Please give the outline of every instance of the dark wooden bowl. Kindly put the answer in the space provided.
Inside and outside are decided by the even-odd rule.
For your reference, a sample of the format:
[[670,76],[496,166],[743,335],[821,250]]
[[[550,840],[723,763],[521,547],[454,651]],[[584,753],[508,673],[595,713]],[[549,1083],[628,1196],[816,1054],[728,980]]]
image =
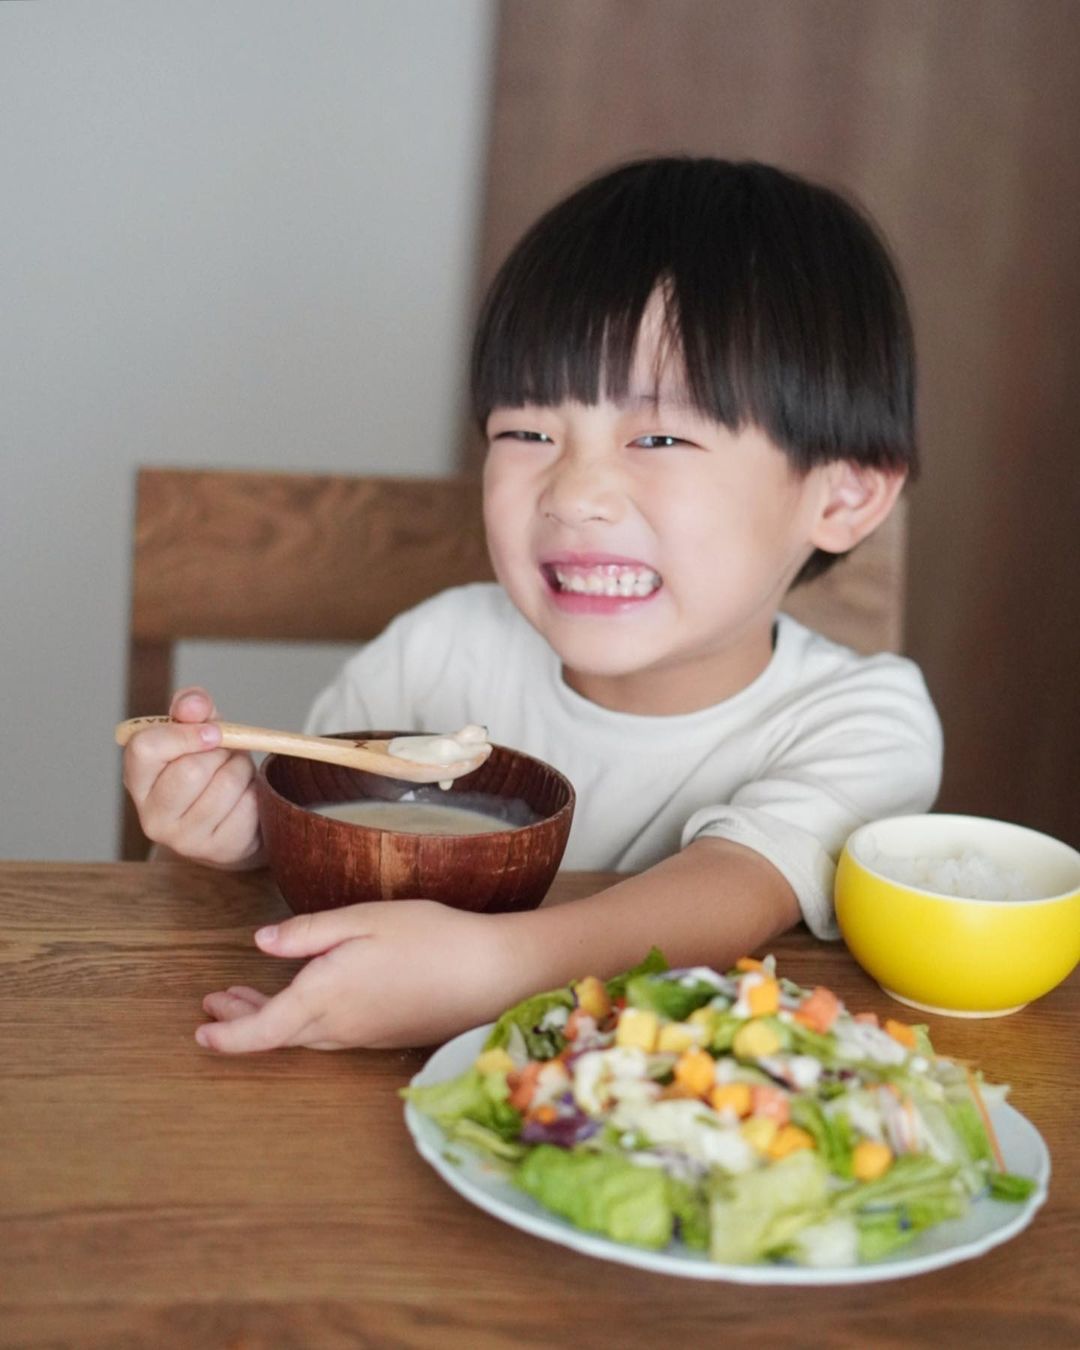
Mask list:
[[[299,914],[365,901],[405,898],[430,898],[459,909],[496,913],[536,908],[547,892],[565,851],[576,798],[570,782],[548,764],[519,752],[495,745],[489,759],[478,770],[455,782],[446,793],[436,785],[422,787],[333,765],[279,755],[267,756],[255,777],[259,816],[270,869],[288,905]],[[505,818],[514,820],[514,802],[524,802],[534,823],[479,835],[438,836],[387,831],[336,820],[308,809],[315,805],[361,799],[396,800],[406,793],[469,807],[469,793],[483,793],[505,801]],[[391,737],[402,732],[378,730],[341,733],[343,738],[356,740]]]

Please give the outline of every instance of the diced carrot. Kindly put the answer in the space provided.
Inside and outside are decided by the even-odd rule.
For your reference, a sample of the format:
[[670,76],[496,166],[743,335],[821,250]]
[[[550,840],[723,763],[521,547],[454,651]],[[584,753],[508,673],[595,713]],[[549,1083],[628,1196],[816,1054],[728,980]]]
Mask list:
[[696,1048],[683,1051],[674,1065],[674,1078],[675,1082],[696,1096],[702,1096],[713,1086],[715,1079],[715,1062],[709,1052]]
[[764,972],[764,963],[757,959],[746,957],[741,957],[735,963],[735,969],[740,972],[744,973],[753,972]]
[[816,986],[801,1004],[796,1014],[798,1022],[821,1034],[828,1033],[839,1014],[841,1007],[840,1001],[832,991],[822,986]]
[[787,1095],[780,1088],[767,1085],[754,1085],[751,1090],[751,1115],[771,1119],[779,1125],[784,1125],[790,1120],[790,1107]]
[[909,1025],[887,1017],[884,1026],[884,1030],[899,1043],[909,1049],[915,1049],[917,1044],[914,1029]]
[[519,1072],[509,1075],[507,1081],[509,1089],[508,1102],[514,1109],[524,1112],[528,1107],[535,1093],[539,1074],[543,1066],[541,1061],[530,1061]]
[[742,1118],[750,1114],[752,1097],[750,1085],[744,1082],[731,1082],[733,1083],[718,1084],[712,1088],[708,1095],[709,1104],[718,1112],[727,1111],[733,1112],[737,1117]]
[[557,1118],[558,1114],[554,1106],[550,1105],[542,1105],[535,1110],[532,1114],[532,1118],[539,1123],[544,1124],[549,1124],[554,1122]]
[[760,982],[751,986],[747,991],[747,1001],[751,1016],[766,1016],[777,1012],[779,1008],[779,985],[776,980],[767,977]]

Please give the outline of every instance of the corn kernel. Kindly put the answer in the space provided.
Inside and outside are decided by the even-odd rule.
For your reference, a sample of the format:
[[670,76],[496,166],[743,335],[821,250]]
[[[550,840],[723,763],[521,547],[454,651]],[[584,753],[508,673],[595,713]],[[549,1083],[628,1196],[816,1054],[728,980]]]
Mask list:
[[615,1045],[622,1047],[634,1047],[650,1052],[655,1048],[659,1029],[659,1018],[654,1011],[627,1007],[621,1012],[615,1032]]
[[775,1121],[762,1117],[751,1117],[743,1122],[740,1127],[740,1132],[743,1138],[758,1152],[765,1153],[772,1143],[778,1132],[778,1127]]
[[515,1067],[514,1062],[505,1049],[495,1048],[482,1052],[475,1061],[475,1068],[482,1074],[498,1072],[511,1073]]
[[749,1084],[742,1082],[734,1082],[714,1086],[709,1093],[708,1102],[717,1112],[729,1111],[741,1118],[749,1115],[751,1104],[751,1089]]
[[715,1082],[715,1063],[711,1055],[702,1049],[692,1048],[682,1053],[674,1066],[674,1081],[696,1096],[703,1096]]
[[747,989],[747,1001],[751,1016],[766,1016],[777,1012],[779,1008],[779,984],[775,979],[766,978]]
[[735,969],[741,973],[756,972],[764,972],[764,963],[758,959],[747,957],[741,957],[735,963]]
[[597,1021],[601,1021],[608,1016],[611,1010],[611,1002],[603,982],[594,976],[587,976],[575,984],[574,988],[579,1008],[587,1015],[592,1017]]
[[680,1053],[700,1044],[704,1035],[704,1029],[699,1026],[674,1022],[665,1024],[660,1028],[656,1048],[661,1052]]
[[788,1124],[780,1127],[766,1150],[769,1157],[774,1160],[778,1160],[800,1150],[814,1148],[814,1138],[806,1131],[796,1125]]
[[734,1035],[732,1048],[736,1056],[741,1059],[753,1059],[776,1053],[781,1047],[780,1038],[774,1027],[763,1021],[751,1020],[742,1025]]
[[860,1181],[873,1181],[889,1170],[893,1160],[893,1153],[886,1144],[864,1138],[855,1146],[852,1156],[852,1168],[854,1177]]
[[686,1020],[688,1024],[700,1027],[707,1032],[711,1027],[715,1019],[715,1014],[711,1008],[704,1006],[693,1011]]

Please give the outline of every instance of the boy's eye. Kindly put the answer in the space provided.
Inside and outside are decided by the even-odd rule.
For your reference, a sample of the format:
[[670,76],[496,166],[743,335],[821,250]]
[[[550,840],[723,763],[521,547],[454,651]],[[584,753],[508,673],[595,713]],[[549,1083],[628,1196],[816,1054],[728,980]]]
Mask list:
[[552,443],[552,438],[545,433],[526,430],[505,430],[497,433],[492,439],[497,440],[511,439],[523,442],[548,444]]
[[661,448],[669,448],[691,444],[681,438],[664,434],[650,434],[635,439],[632,444],[646,449]]

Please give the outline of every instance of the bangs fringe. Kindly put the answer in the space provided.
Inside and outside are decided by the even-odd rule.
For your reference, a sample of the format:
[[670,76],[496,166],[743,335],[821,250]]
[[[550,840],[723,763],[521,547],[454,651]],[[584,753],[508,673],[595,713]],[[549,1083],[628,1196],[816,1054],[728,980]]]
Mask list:
[[481,311],[472,363],[473,408],[481,427],[495,406],[589,404],[626,395],[643,317],[654,294],[663,298],[663,353],[678,364],[687,395],[699,412],[734,431],[751,424],[761,427],[801,470],[842,457],[881,467],[914,469],[914,367],[910,323],[898,277],[879,238],[861,214],[834,194],[762,164],[687,159],[662,159],[629,164],[587,185],[549,211],[523,238],[497,275]]

